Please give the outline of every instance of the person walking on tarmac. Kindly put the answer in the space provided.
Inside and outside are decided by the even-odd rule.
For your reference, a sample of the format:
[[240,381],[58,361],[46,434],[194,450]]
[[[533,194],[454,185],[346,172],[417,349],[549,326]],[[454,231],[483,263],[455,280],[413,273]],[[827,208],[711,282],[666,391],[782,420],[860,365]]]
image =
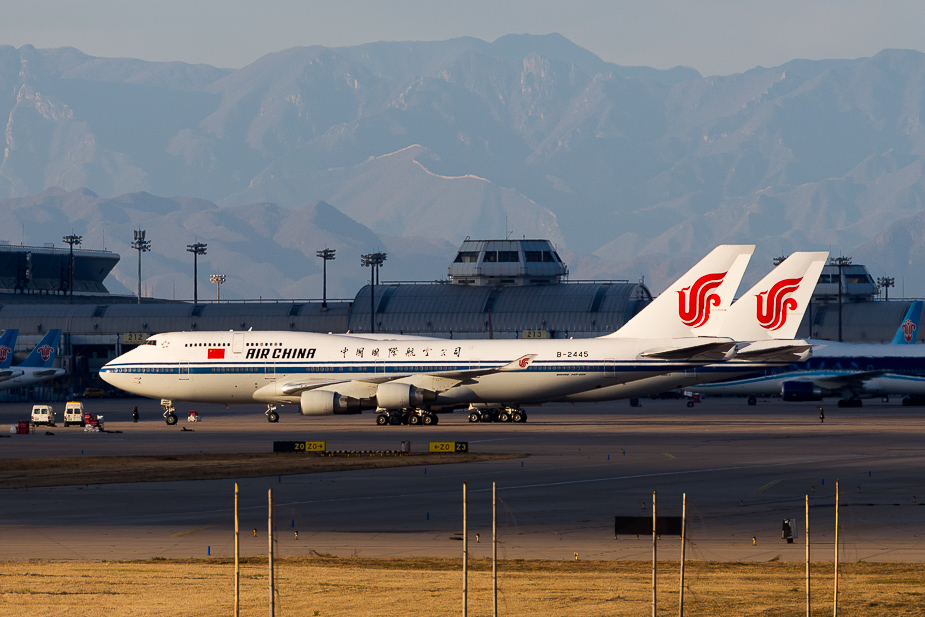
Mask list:
[[135,423],[139,422],[139,417],[138,406],[135,406],[132,415],[134,424]]
[[820,423],[824,423],[824,419],[825,419],[823,407],[819,406],[819,411]]

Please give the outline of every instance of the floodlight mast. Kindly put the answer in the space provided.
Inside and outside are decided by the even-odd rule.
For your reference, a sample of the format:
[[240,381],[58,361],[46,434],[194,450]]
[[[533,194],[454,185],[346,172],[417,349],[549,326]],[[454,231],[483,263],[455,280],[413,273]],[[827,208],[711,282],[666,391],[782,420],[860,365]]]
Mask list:
[[194,304],[198,304],[198,255],[206,255],[207,244],[198,242],[187,246],[187,251],[193,253],[194,257]]
[[134,240],[131,245],[132,248],[138,251],[138,289],[137,304],[141,302],[142,279],[141,274],[141,256],[143,252],[150,252],[151,242],[145,239],[146,234],[146,230],[138,229],[134,231]]
[[217,290],[217,303],[221,302],[220,301],[220,285],[226,282],[226,278],[224,274],[212,274],[209,278],[211,282],[216,284]]
[[336,249],[329,249],[327,248],[322,250],[316,251],[316,255],[323,260],[323,296],[322,309],[327,311],[326,290],[326,265],[327,261],[335,259],[335,255]]
[[74,246],[82,244],[82,236],[71,234],[63,237],[63,241],[68,244],[70,248],[69,255],[69,283],[68,288],[69,298],[69,302],[73,303],[74,270]]
[[387,257],[387,254],[383,252],[377,252],[368,254],[361,255],[361,265],[364,267],[370,267],[371,276],[370,281],[370,305],[371,309],[370,322],[370,332],[375,333],[375,309],[374,298],[375,286],[378,281],[378,268],[383,264]]

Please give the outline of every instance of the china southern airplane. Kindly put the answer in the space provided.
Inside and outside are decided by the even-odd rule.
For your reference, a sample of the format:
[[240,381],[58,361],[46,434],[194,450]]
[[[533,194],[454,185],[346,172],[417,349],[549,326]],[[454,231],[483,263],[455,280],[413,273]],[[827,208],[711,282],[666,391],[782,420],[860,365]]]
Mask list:
[[805,361],[750,374],[736,379],[692,387],[691,391],[714,395],[748,395],[748,405],[756,405],[758,396],[780,396],[786,401],[818,401],[825,397],[840,397],[838,407],[861,407],[863,398],[902,396],[904,405],[921,403],[925,394],[925,345],[913,344],[923,303],[917,300],[910,307],[902,321],[891,344],[854,344],[820,340],[812,340],[814,347],[812,358]]
[[[266,403],[268,420],[278,422],[277,405],[297,404],[302,415],[314,416],[377,410],[378,424],[434,424],[439,411],[504,400],[506,421],[522,422],[527,418],[520,404],[549,401],[578,392],[731,359],[737,350],[735,340],[713,333],[712,320],[729,306],[755,246],[729,245],[717,247],[617,332],[594,339],[510,340],[477,340],[457,341],[435,338],[380,337],[284,332],[178,332],[153,335],[146,343],[107,363],[99,375],[114,387],[143,396],[162,399],[167,424],[177,423],[173,400],[233,404]],[[712,328],[708,336],[699,333]]]
[[568,402],[596,402],[649,396],[677,389],[724,380],[774,366],[781,366],[808,359],[813,353],[809,341],[793,341],[827,258],[828,252],[797,252],[789,257],[732,304],[720,320],[716,334],[742,341],[735,358],[723,363],[698,367],[573,394],[559,399]]
[[53,329],[48,331],[37,346],[21,364],[11,367],[19,374],[0,382],[0,390],[33,385],[65,375],[66,370],[58,368],[53,368],[53,364],[61,334],[61,329]]
[[0,382],[7,380],[22,374],[21,371],[11,368],[16,339],[18,335],[18,329],[6,329],[0,339]]

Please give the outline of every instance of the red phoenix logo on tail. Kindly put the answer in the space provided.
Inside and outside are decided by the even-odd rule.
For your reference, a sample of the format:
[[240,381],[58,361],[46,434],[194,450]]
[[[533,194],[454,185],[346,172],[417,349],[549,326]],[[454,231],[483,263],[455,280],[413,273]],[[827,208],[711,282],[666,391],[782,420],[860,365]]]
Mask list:
[[703,275],[694,284],[679,291],[679,316],[684,324],[695,328],[702,326],[709,320],[711,307],[719,306],[721,300],[718,294],[711,292],[721,285],[727,272]]
[[759,325],[768,330],[776,330],[780,328],[787,322],[788,311],[797,309],[797,300],[785,296],[796,291],[799,287],[802,277],[795,279],[785,279],[777,282],[768,291],[756,294],[757,302],[757,318]]
[[52,354],[55,349],[49,345],[45,344],[37,348],[37,353],[38,352],[44,361],[48,361]]
[[[914,338],[916,327],[915,323],[911,320],[907,319],[902,323],[901,328],[904,336],[904,340],[908,343],[912,342]],[[0,359],[1,360],[5,359],[5,356],[1,356]],[[0,348],[1,353],[3,348]]]
[[8,346],[2,345],[4,346],[0,346],[0,362],[5,362],[7,359],[11,350]]

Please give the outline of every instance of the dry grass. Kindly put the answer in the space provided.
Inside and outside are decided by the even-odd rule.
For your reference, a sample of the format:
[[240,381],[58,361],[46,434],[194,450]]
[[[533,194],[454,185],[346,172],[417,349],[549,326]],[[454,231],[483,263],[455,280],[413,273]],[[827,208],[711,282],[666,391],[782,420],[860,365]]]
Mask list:
[[[233,564],[227,560],[156,560],[140,562],[36,562],[0,563],[0,615],[70,616],[111,615],[144,616],[152,615],[193,616],[231,615],[233,602]],[[458,615],[461,611],[461,561],[427,558],[394,560],[315,558],[277,560],[277,615],[374,617],[394,615]],[[643,562],[562,562],[514,560],[499,565],[499,615],[556,615],[581,616],[649,614],[651,608],[651,565]],[[690,616],[741,615],[805,615],[802,563],[740,563],[688,562],[685,613]],[[925,564],[857,564],[840,566],[840,616],[925,615]],[[242,616],[268,614],[267,560],[249,559],[242,563]],[[472,560],[469,579],[469,615],[491,615],[491,564],[486,560]],[[813,615],[832,614],[832,565],[814,564]],[[659,569],[660,615],[678,614],[677,564],[661,564]]]

